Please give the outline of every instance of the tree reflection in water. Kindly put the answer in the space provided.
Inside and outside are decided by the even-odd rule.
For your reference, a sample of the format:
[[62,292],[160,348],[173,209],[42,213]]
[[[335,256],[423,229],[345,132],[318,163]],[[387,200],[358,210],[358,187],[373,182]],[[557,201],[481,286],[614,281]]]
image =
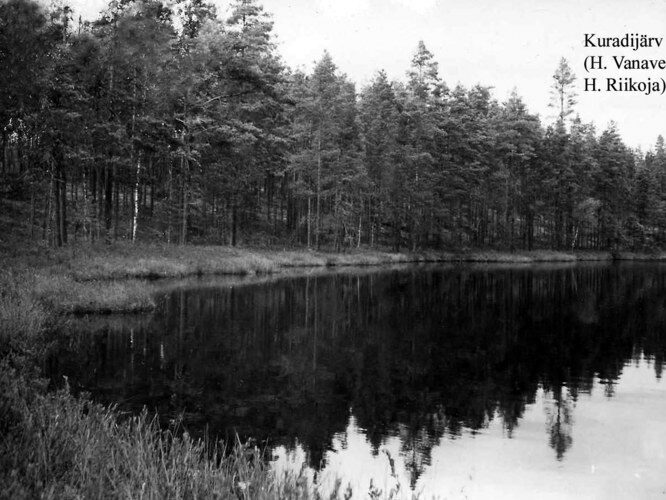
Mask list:
[[443,438],[456,439],[464,431],[480,431],[499,417],[509,438],[540,389],[547,395],[547,441],[560,461],[571,446],[577,395],[590,392],[596,378],[606,382],[609,398],[625,363],[647,355],[661,378],[666,342],[666,267],[658,264],[512,267],[413,268],[386,272],[350,272],[321,277],[288,278],[267,285],[184,287],[164,297],[157,311],[150,317],[90,320],[79,325],[77,334],[53,356],[48,369],[53,376],[67,374],[71,382],[103,402],[118,402],[121,408],[137,411],[144,405],[157,410],[165,423],[182,414],[184,425],[194,433],[207,430],[212,437],[249,436],[291,449],[300,442],[314,468],[322,466],[335,436],[345,435],[351,411],[376,456],[388,437],[398,437],[413,486],[430,463],[432,450]]

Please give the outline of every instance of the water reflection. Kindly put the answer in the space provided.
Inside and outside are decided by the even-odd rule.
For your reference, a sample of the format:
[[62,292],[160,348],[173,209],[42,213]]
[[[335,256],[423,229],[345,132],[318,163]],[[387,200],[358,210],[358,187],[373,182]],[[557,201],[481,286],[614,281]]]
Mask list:
[[569,450],[576,445],[577,403],[602,390],[604,399],[613,398],[626,363],[648,359],[653,383],[661,377],[666,346],[666,266],[655,264],[504,268],[414,268],[401,271],[352,273],[287,279],[266,285],[185,287],[167,294],[153,316],[88,320],[52,360],[50,368],[52,375],[66,374],[80,388],[92,392],[96,399],[136,411],[144,405],[155,408],[166,422],[182,413],[186,427],[226,438],[238,434],[268,441],[284,453],[299,450],[314,470],[324,470],[349,437],[361,434],[371,456],[386,465],[385,449],[393,442],[393,457],[398,458],[412,490],[433,465],[433,455],[457,441],[484,440],[488,429],[498,426],[505,441],[525,425],[526,414],[538,407],[547,431],[538,446],[550,446],[553,463],[566,461]]

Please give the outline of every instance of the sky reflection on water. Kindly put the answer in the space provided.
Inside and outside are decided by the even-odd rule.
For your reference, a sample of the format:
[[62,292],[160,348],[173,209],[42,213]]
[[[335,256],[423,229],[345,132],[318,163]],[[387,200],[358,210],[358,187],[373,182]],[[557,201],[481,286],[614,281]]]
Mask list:
[[[430,462],[412,489],[410,483],[413,472],[408,465],[415,458],[404,452],[399,432],[386,438],[378,454],[373,454],[364,429],[360,428],[351,411],[346,431],[334,437],[332,449],[326,454],[324,467],[315,474],[323,492],[334,489],[335,478],[342,477],[357,491],[368,491],[371,483],[385,492],[393,490],[409,497],[414,491],[426,498],[493,498],[500,499],[531,498],[566,498],[597,499],[664,497],[666,491],[666,384],[656,378],[651,361],[642,357],[638,362],[627,363],[611,397],[607,393],[607,385],[597,381],[590,393],[579,395],[577,402],[569,401],[575,415],[570,429],[572,445],[560,462],[556,460],[548,443],[548,424],[557,406],[557,400],[540,388],[535,403],[527,406],[519,425],[509,439],[500,418],[490,420],[487,427],[477,431],[464,430],[460,436],[447,435],[432,451]],[[278,471],[299,471],[307,454],[300,445],[291,451],[282,446],[276,449],[274,468]],[[389,455],[394,461],[394,477],[389,462]],[[308,471],[311,481],[315,476],[314,470]]]
[[[385,271],[357,271],[248,284],[187,284],[166,293],[155,315],[81,320],[70,340],[54,357],[48,369],[55,379],[66,374],[75,389],[90,391],[96,399],[136,413],[145,405],[157,412],[165,425],[181,414],[184,424],[195,436],[207,430],[211,436],[253,438],[278,458],[275,467],[307,468],[309,476],[327,490],[337,477],[366,493],[371,482],[385,492],[399,483],[402,493],[422,492],[425,497],[460,498],[639,498],[666,495],[666,391],[661,378],[666,350],[666,266],[657,264],[613,265],[413,268]],[[390,475],[389,456],[394,460],[395,478]]]

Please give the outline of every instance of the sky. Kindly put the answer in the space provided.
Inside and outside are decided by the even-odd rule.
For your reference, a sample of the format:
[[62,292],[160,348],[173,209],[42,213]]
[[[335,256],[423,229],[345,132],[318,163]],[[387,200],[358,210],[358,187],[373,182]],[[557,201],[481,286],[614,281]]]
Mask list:
[[[613,119],[628,146],[650,150],[659,134],[666,135],[666,93],[645,95],[639,92],[606,92],[606,78],[631,77],[635,80],[666,80],[666,70],[620,71],[613,69],[611,57],[624,55],[631,58],[666,59],[666,4],[663,0],[312,0],[265,0],[261,3],[273,17],[278,50],[289,67],[310,71],[327,49],[339,69],[357,83],[359,89],[371,81],[379,69],[385,70],[391,79],[403,80],[419,40],[423,40],[439,64],[440,76],[450,88],[459,83],[467,87],[480,83],[494,88],[493,95],[502,103],[515,88],[532,113],[538,113],[544,125],[555,121],[555,110],[548,107],[553,74],[561,57],[567,58],[577,78],[578,103],[575,108],[585,122],[594,122],[601,132]],[[585,48],[584,43],[586,32],[606,37],[622,37],[626,32],[665,38],[660,48],[639,49]],[[70,4],[86,19],[95,18],[107,0],[69,0]],[[586,73],[583,62],[587,56],[603,56],[608,70]],[[605,91],[583,92],[585,76],[596,78]],[[228,12],[229,0],[215,0],[221,16]]]

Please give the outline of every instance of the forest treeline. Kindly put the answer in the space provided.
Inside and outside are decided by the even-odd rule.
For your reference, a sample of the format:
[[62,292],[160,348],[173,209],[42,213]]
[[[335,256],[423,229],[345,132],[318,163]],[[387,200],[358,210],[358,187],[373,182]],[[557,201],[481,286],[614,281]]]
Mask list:
[[403,82],[390,81],[382,70],[361,90],[341,72],[326,52],[308,74],[288,69],[276,51],[270,17],[255,0],[235,0],[225,20],[205,0],[112,0],[96,21],[83,23],[63,1],[46,8],[32,0],[0,1],[0,119],[2,134],[1,198],[22,200],[29,208],[29,234],[59,246],[74,240],[141,240],[173,243],[272,244],[334,248],[390,246],[396,249],[530,248],[655,250],[666,243],[666,150],[662,136],[647,154],[626,147],[613,124],[599,133],[575,113],[575,77],[564,58],[553,74],[554,123],[545,127],[515,92],[499,103],[485,86],[449,88],[439,74],[434,55],[419,41]]

